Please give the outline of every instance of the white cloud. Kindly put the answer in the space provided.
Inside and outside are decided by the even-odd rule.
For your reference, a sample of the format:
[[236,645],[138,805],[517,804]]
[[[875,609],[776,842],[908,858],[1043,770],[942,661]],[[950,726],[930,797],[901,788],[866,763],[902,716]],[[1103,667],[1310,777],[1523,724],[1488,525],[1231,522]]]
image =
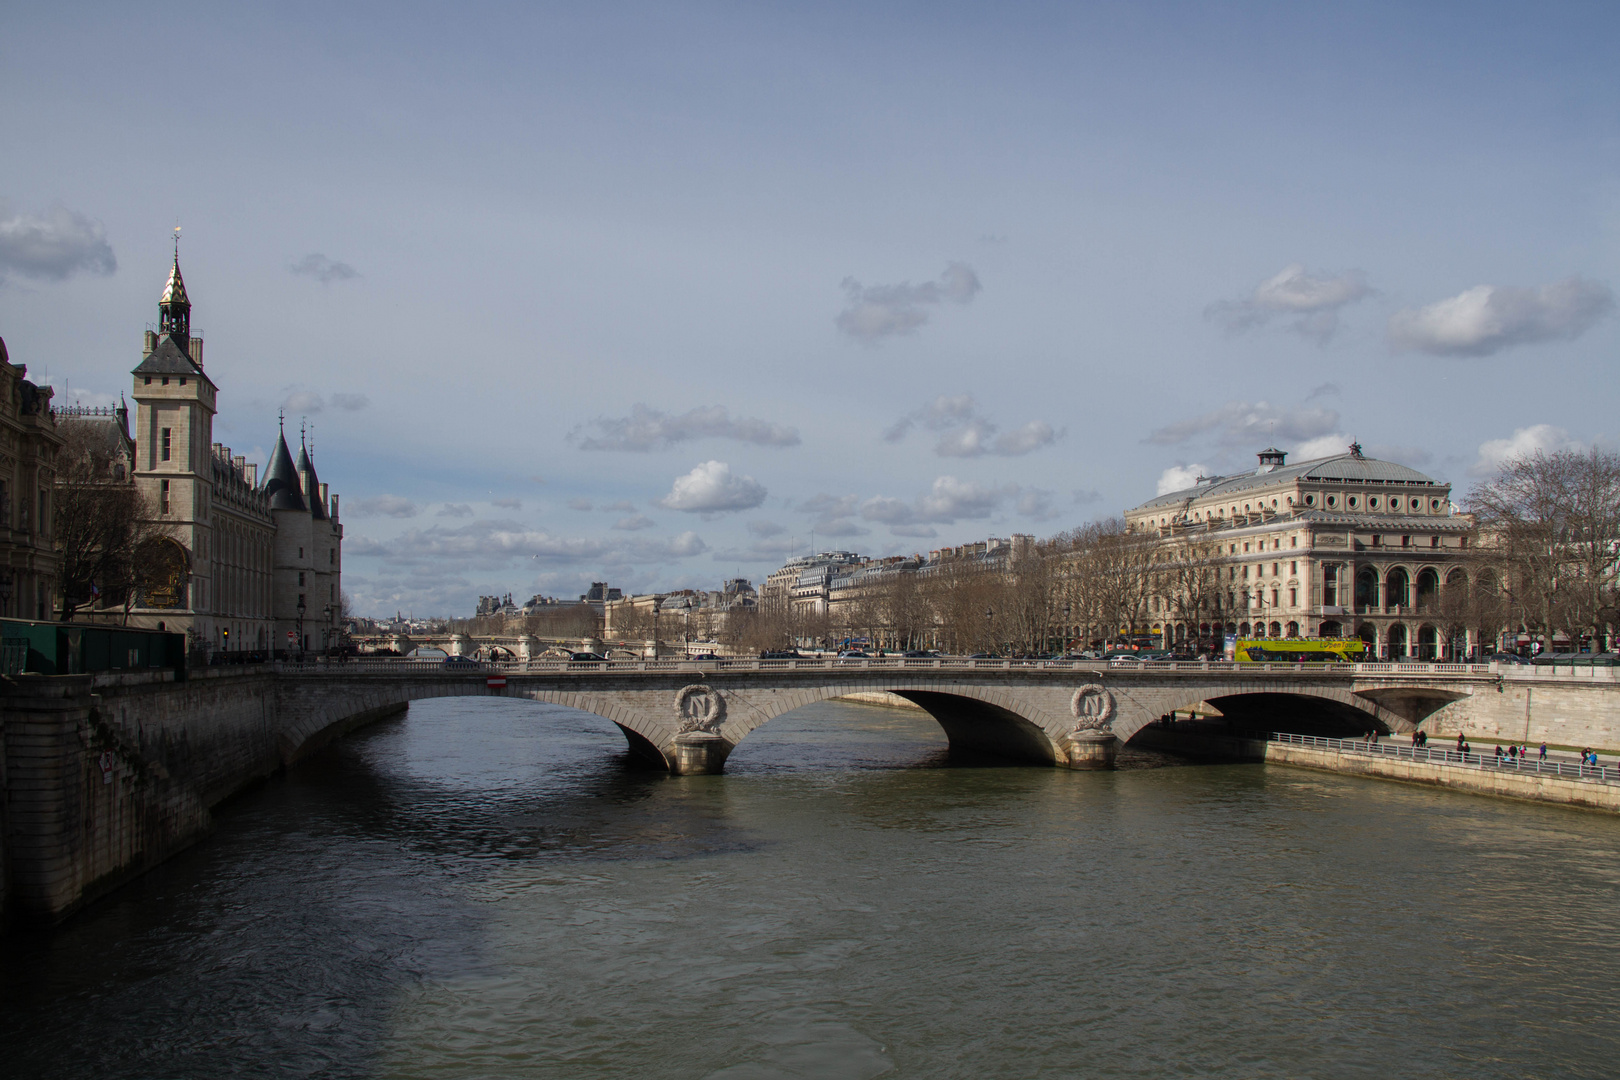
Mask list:
[[1581,444],[1572,438],[1565,429],[1549,424],[1538,424],[1518,429],[1508,438],[1489,440],[1480,445],[1476,462],[1469,470],[1474,476],[1489,476],[1508,461],[1532,456],[1538,452],[1547,453],[1581,448]]
[[1260,402],[1230,402],[1220,408],[1191,419],[1154,430],[1145,441],[1157,445],[1178,445],[1201,435],[1214,434],[1222,446],[1263,446],[1273,442],[1294,443],[1310,440],[1337,431],[1340,415],[1332,409],[1298,407],[1283,408]]
[[298,415],[313,415],[321,413],[324,409],[325,405],[323,398],[317,393],[310,391],[300,391],[289,394],[283,401],[281,407],[287,413]]
[[1296,444],[1290,452],[1297,461],[1305,461],[1347,453],[1352,438],[1341,432],[1327,434]]
[[1246,299],[1212,304],[1205,312],[1206,318],[1222,323],[1229,332],[1236,333],[1265,324],[1274,318],[1288,319],[1293,330],[1324,342],[1338,330],[1338,313],[1340,309],[1365,297],[1371,292],[1360,271],[1351,271],[1335,276],[1311,276],[1302,264],[1294,263],[1258,285]]
[[636,515],[618,519],[611,527],[616,530],[625,531],[637,531],[655,527],[655,522],[644,515]]
[[637,402],[627,418],[598,418],[590,423],[599,434],[582,437],[580,428],[569,435],[584,450],[646,452],[701,438],[726,438],[754,445],[778,447],[796,446],[801,442],[797,429],[749,417],[731,417],[726,407],[719,405],[698,407],[674,416]]
[[416,516],[420,510],[415,503],[405,497],[389,494],[358,500],[345,505],[358,516],[385,516],[397,518],[408,518]]
[[668,509],[687,512],[710,513],[750,509],[762,504],[767,494],[766,489],[750,476],[734,475],[728,464],[713,459],[695,467],[688,473],[676,479],[669,494],[658,500],[658,504]]
[[589,512],[594,510],[594,503],[589,499],[581,497],[575,497],[568,499],[567,504],[568,508],[577,511]]
[[1162,472],[1157,484],[1157,496],[1188,489],[1194,487],[1199,476],[1210,475],[1209,471],[1205,466],[1198,464],[1172,466]]
[[[598,574],[640,563],[663,563],[707,552],[707,545],[695,532],[687,531],[665,540],[654,537],[595,538],[558,536],[542,530],[527,529],[513,522],[477,521],[454,528],[436,526],[409,532],[385,543],[369,541],[363,554],[379,557],[389,564],[410,568],[412,578],[446,565],[468,570],[508,570],[514,560],[522,559],[532,564],[589,567],[589,573]],[[346,541],[346,554],[355,554]]]
[[804,513],[815,515],[815,520],[811,527],[815,533],[825,537],[851,537],[869,534],[869,530],[859,525],[854,519],[859,510],[859,499],[854,495],[838,496],[820,493],[798,504],[796,509]]
[[1052,505],[1052,493],[1043,489],[1025,488],[1020,493],[1015,504],[1015,509],[1019,514],[1037,521],[1048,521],[1058,516]]
[[116,271],[117,263],[113,250],[107,241],[103,224],[59,205],[40,217],[11,213],[6,204],[0,202],[0,281],[8,270],[25,277],[42,280],[63,280],[77,272],[109,276]]
[[497,508],[509,510],[517,510],[522,508],[522,500],[518,498],[503,498],[499,499],[491,500],[491,505]]
[[435,517],[449,517],[460,518],[473,516],[474,511],[469,504],[454,504],[446,503],[435,513]]
[[1481,285],[1423,307],[1399,311],[1389,318],[1388,334],[1393,346],[1443,356],[1483,357],[1516,345],[1577,338],[1615,307],[1614,293],[1603,284],[1574,276],[1530,289]]
[[1017,485],[991,488],[945,475],[937,478],[928,491],[910,502],[890,497],[879,496],[868,500],[861,505],[861,517],[887,525],[950,524],[962,519],[975,519],[987,517],[1009,497],[1018,494]]
[[1010,432],[997,435],[998,426],[978,413],[976,402],[970,395],[941,395],[928,404],[901,418],[883,433],[884,441],[899,442],[915,427],[942,433],[934,448],[936,454],[944,457],[1021,456],[1050,445],[1063,434],[1044,421],[1033,420]]
[[836,324],[843,333],[867,343],[874,343],[884,337],[912,332],[927,322],[929,314],[928,308],[947,300],[959,304],[968,304],[982,288],[974,270],[964,262],[949,263],[938,280],[913,286],[909,283],[890,285],[864,286],[851,276],[840,283],[846,294],[846,308],[836,317]]
[[311,253],[289,267],[290,272],[297,275],[310,277],[324,284],[334,281],[349,280],[360,276],[353,267],[343,262],[333,260],[321,253]]

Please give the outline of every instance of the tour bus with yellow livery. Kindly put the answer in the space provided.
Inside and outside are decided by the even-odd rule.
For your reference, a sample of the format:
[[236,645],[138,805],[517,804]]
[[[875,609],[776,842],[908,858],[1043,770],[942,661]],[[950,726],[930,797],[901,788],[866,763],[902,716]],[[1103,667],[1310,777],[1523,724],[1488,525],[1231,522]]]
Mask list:
[[1239,662],[1361,662],[1366,658],[1367,644],[1360,639],[1327,639],[1280,638],[1276,639],[1240,639],[1235,642],[1234,659]]

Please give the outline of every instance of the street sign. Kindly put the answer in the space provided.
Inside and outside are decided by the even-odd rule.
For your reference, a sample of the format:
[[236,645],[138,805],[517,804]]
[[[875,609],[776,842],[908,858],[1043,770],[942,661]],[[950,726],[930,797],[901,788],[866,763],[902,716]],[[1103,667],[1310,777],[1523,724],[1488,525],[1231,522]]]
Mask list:
[[296,638],[295,631],[289,629],[286,633],[286,638],[289,642],[293,642]]
[[493,689],[504,689],[508,681],[504,675],[488,676],[486,682],[486,687]]

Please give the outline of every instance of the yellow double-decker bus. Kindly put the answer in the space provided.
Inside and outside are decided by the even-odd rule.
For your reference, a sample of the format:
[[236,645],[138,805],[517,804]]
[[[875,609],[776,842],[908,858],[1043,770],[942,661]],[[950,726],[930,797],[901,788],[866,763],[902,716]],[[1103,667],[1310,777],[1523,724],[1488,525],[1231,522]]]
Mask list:
[[1240,639],[1235,642],[1234,659],[1239,662],[1359,662],[1365,659],[1368,645],[1359,639],[1312,639],[1290,638],[1286,639]]

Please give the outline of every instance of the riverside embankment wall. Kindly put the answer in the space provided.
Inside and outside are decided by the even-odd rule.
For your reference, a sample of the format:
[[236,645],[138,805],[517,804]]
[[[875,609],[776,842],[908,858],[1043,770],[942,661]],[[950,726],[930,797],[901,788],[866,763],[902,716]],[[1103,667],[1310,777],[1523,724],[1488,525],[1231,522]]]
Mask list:
[[280,769],[334,733],[405,708],[383,694],[374,702],[352,693],[335,695],[324,707],[297,699],[268,671],[195,672],[186,682],[175,682],[170,672],[91,676],[20,676],[6,681],[0,700],[0,782],[3,786],[3,893],[6,915],[24,919],[58,919],[191,844],[210,828],[213,808],[234,793]]
[[1561,746],[1588,747],[1599,750],[1620,750],[1620,681],[1610,681],[1610,669],[1585,669],[1587,675],[1538,676],[1532,667],[1522,672],[1509,670],[1495,688],[1480,687],[1472,694],[1442,707],[1422,722],[1422,728],[1436,738],[1453,737],[1462,732],[1474,743],[1518,741],[1536,746],[1543,741]]

